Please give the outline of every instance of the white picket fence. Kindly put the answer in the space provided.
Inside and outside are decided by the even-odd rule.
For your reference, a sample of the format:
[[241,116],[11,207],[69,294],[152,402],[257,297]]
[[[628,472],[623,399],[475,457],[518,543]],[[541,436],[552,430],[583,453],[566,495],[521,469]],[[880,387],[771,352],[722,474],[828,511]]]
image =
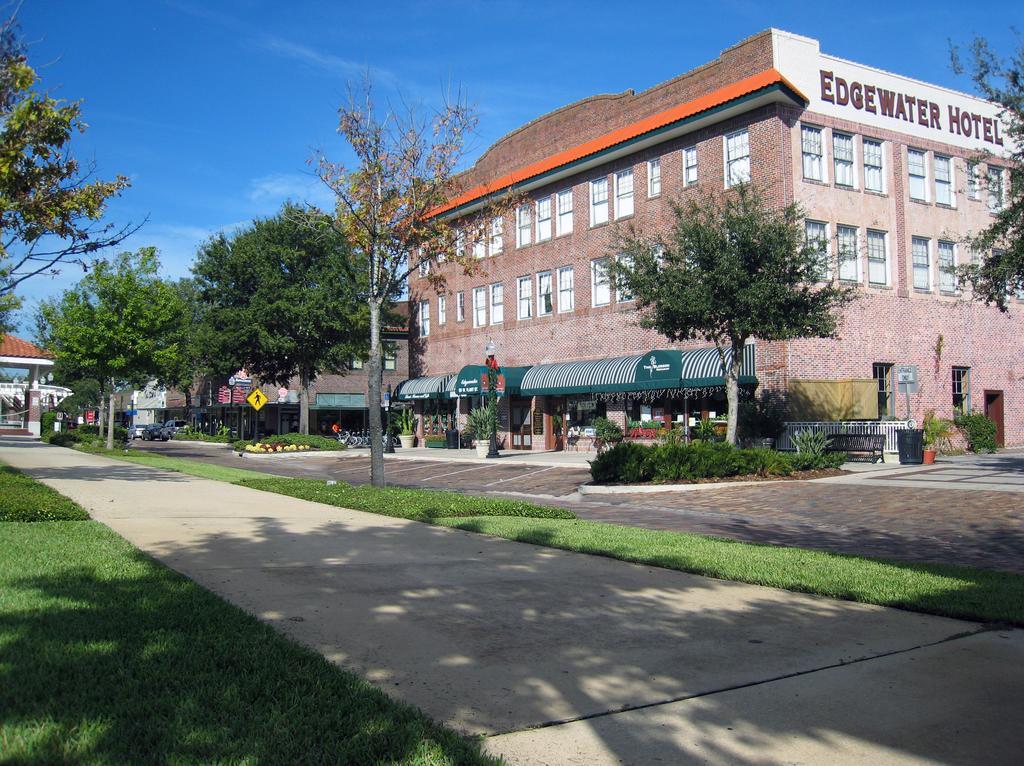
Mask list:
[[778,444],[778,450],[795,450],[791,437],[801,431],[807,430],[814,431],[823,431],[826,435],[841,434],[885,434],[885,452],[897,453],[897,432],[910,428],[910,421],[818,421],[786,422]]

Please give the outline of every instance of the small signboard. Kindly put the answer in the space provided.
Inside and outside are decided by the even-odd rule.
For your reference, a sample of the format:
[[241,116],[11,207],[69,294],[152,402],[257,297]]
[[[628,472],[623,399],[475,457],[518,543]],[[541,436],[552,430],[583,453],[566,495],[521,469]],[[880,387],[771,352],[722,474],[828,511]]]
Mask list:
[[233,387],[236,383],[236,378],[235,376],[231,376],[228,380],[228,385]]
[[277,390],[279,400],[285,400],[288,395],[288,390],[286,387],[282,387]]
[[540,436],[544,436],[544,413],[539,410],[535,410],[533,413],[532,425],[533,435]]
[[902,365],[897,367],[896,372],[898,393],[917,393],[919,389],[918,376],[918,368],[914,365]]
[[255,388],[246,398],[247,403],[255,410],[258,411],[266,404],[268,400],[266,396],[259,388]]

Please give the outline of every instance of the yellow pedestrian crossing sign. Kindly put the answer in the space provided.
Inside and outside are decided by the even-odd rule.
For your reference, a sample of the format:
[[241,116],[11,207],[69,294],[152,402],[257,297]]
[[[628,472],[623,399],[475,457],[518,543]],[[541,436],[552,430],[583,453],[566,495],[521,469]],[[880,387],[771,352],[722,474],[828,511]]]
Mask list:
[[246,400],[257,412],[267,403],[268,399],[259,388],[255,388],[246,398]]

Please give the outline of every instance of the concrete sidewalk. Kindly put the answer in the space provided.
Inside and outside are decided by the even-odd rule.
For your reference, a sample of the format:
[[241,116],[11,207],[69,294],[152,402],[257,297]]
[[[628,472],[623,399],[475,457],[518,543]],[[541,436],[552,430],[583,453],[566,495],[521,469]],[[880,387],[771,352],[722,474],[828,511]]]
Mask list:
[[1024,743],[1024,714],[1017,695],[1024,686],[1024,642],[1020,631],[988,631],[979,625],[721,581],[544,548],[301,501],[43,445],[0,440],[0,459],[40,479],[76,501],[140,548],[389,692],[464,731],[488,736],[488,748],[515,763],[1016,763]]

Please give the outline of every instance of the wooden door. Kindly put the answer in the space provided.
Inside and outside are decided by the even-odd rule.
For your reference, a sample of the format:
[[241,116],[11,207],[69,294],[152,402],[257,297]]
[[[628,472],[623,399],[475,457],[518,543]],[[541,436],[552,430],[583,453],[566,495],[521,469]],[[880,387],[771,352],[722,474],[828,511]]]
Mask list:
[[996,423],[996,444],[1000,447],[1004,447],[1004,423],[1003,390],[984,390],[984,396],[985,400],[984,407],[984,414]]

